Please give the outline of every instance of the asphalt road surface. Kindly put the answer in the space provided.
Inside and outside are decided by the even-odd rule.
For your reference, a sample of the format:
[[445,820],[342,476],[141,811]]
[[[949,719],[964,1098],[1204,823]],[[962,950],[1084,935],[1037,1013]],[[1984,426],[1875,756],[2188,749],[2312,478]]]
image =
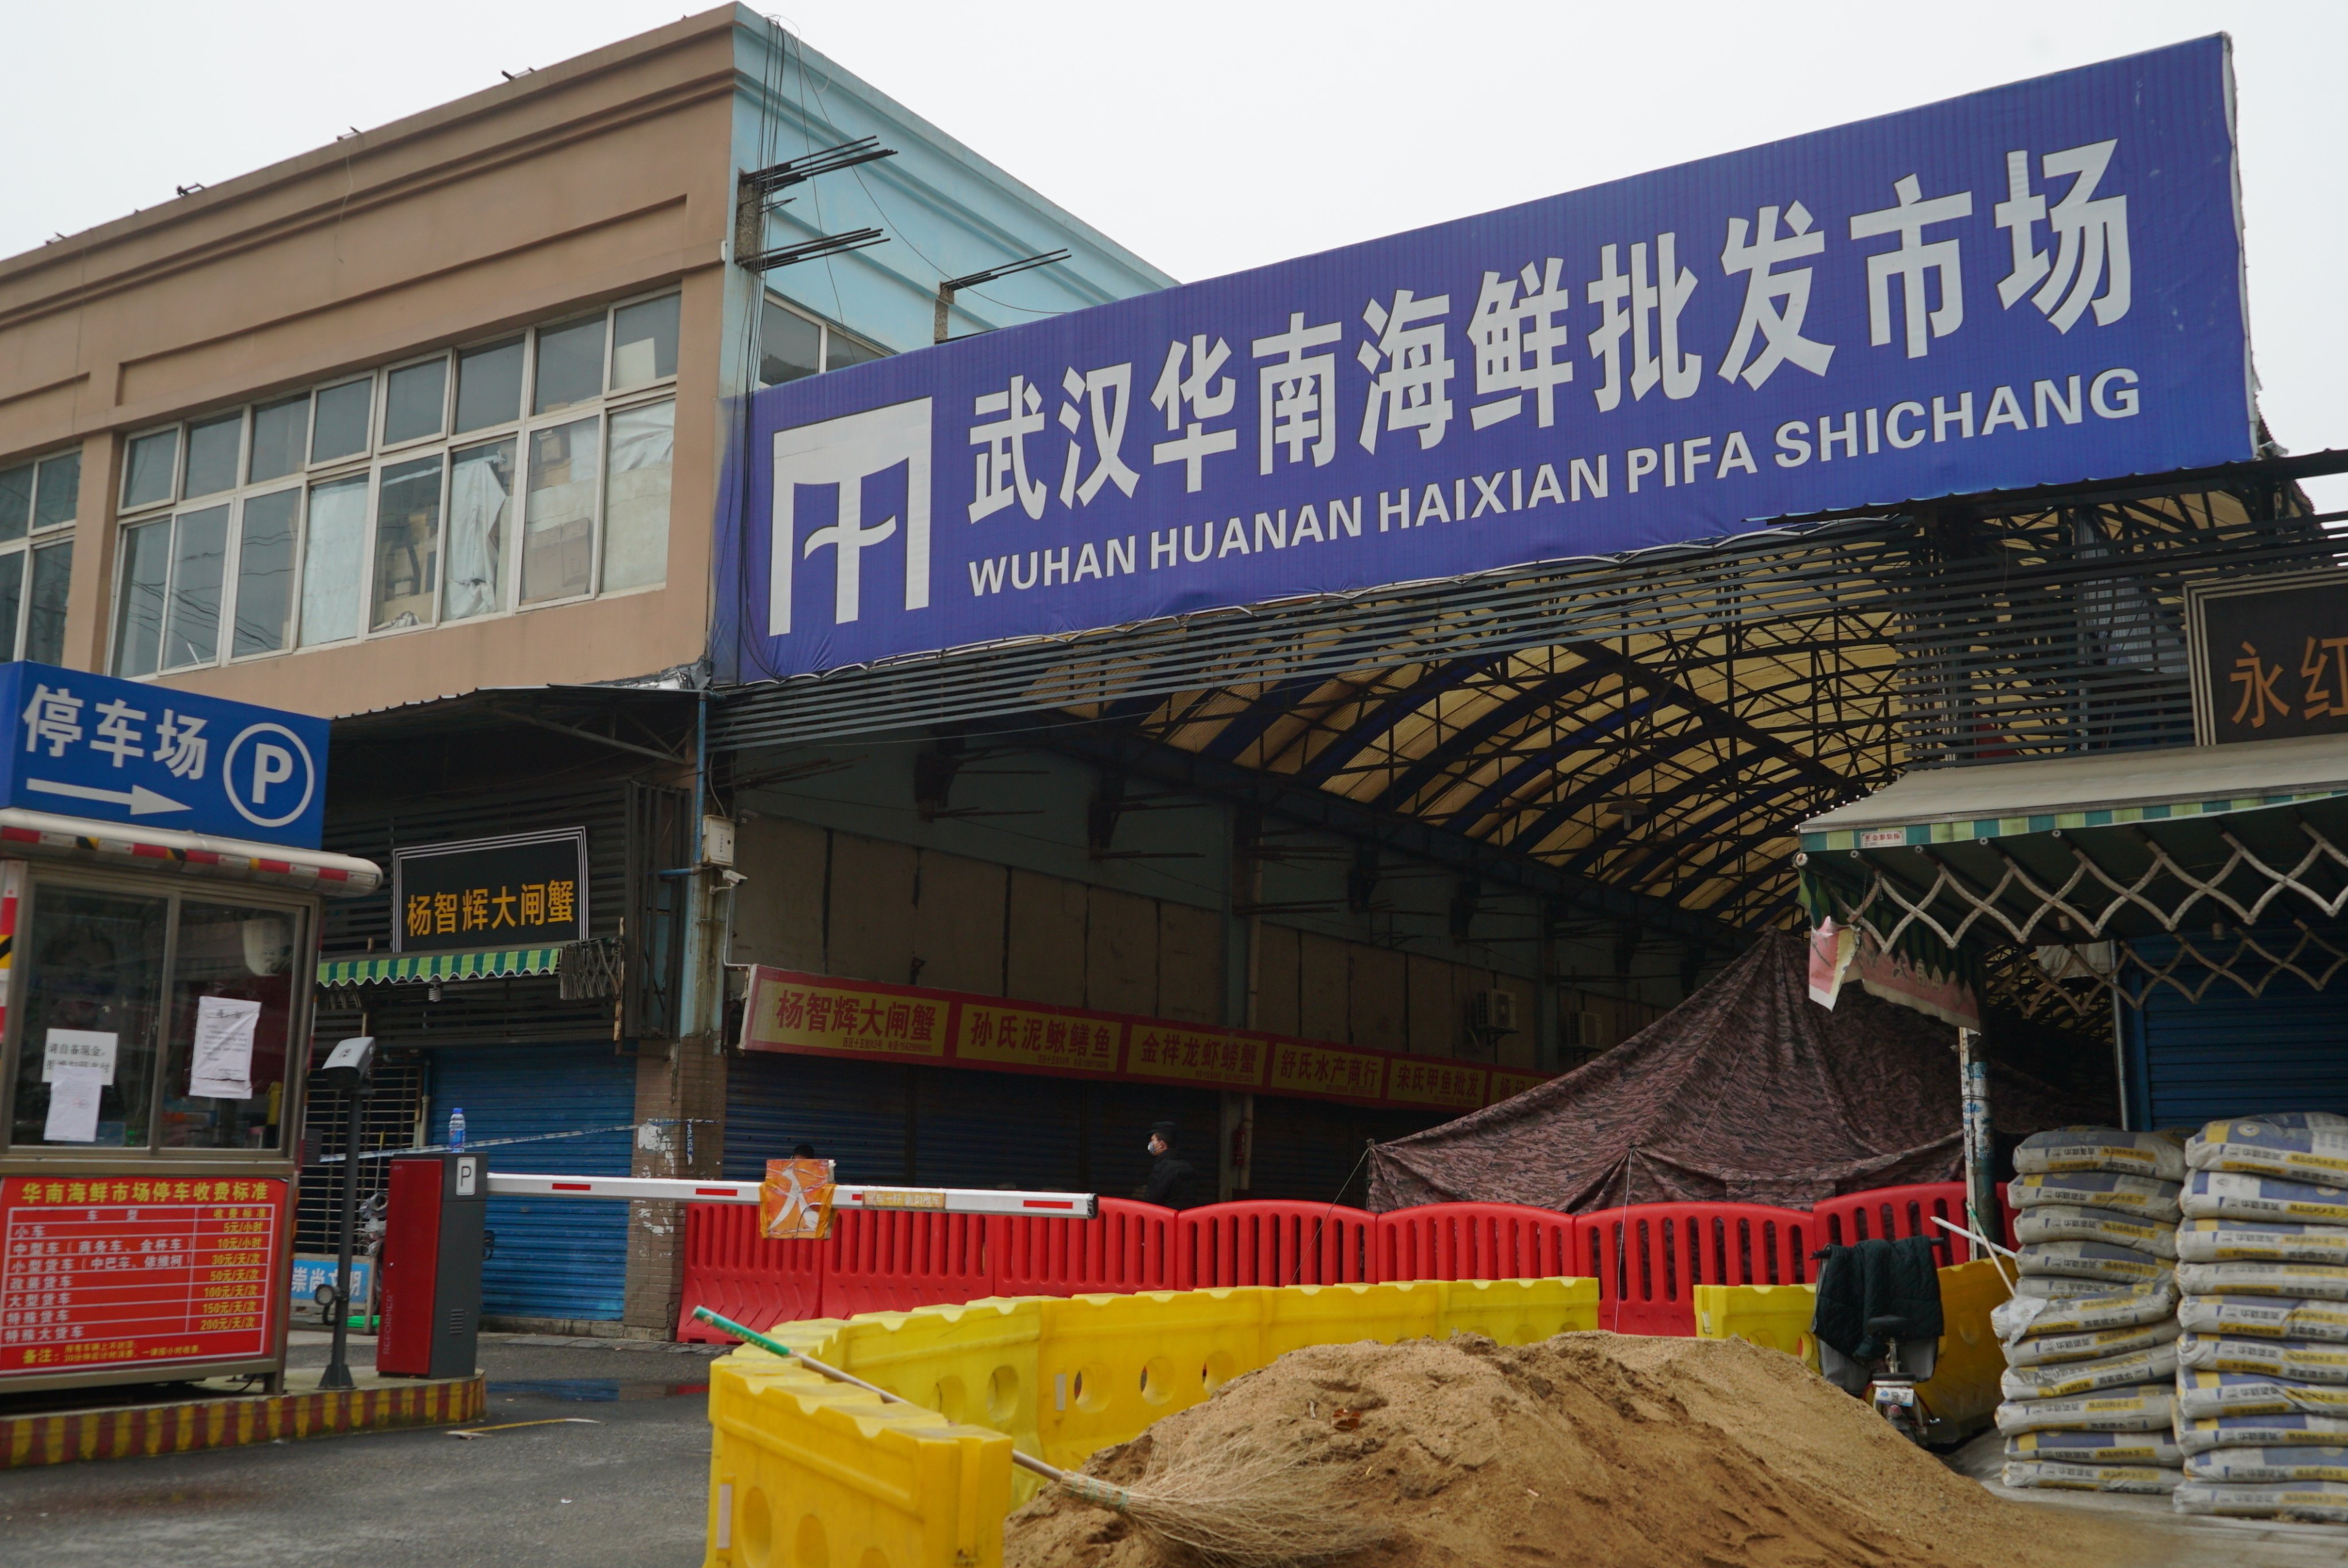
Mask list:
[[[0,1559],[12,1568],[91,1564],[259,1568],[355,1561],[377,1568],[451,1568],[539,1562],[577,1568],[688,1568],[702,1562],[708,1453],[705,1354],[675,1347],[625,1348],[485,1339],[481,1348],[490,1409],[481,1425],[561,1419],[461,1440],[438,1429],[324,1438],[297,1442],[0,1472]],[[324,1346],[295,1346],[289,1357],[295,1367],[324,1366]]]

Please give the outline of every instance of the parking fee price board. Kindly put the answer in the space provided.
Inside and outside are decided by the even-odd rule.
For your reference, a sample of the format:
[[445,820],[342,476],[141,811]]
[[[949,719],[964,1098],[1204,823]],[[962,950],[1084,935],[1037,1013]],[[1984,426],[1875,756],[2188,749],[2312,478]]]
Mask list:
[[11,1177],[0,1182],[0,1379],[76,1369],[193,1361],[243,1361],[270,1357],[284,1290],[272,1282],[281,1272],[288,1182],[251,1177],[160,1178],[93,1175]]
[[12,721],[12,741],[0,749],[0,803],[27,810],[308,849],[319,847],[323,820],[329,724],[322,718],[20,660],[0,665],[0,708]]

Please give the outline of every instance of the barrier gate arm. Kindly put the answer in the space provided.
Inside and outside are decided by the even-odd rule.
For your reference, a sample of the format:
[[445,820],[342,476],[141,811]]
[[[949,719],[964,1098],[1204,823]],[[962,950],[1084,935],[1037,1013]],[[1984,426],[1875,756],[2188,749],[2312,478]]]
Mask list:
[[[835,1211],[922,1212],[994,1216],[1030,1216],[1087,1219],[1097,1217],[1097,1194],[976,1189],[887,1187],[838,1183],[833,1199]],[[716,1181],[677,1178],[602,1177],[491,1172],[486,1175],[488,1195],[757,1204],[761,1183],[754,1181]]]

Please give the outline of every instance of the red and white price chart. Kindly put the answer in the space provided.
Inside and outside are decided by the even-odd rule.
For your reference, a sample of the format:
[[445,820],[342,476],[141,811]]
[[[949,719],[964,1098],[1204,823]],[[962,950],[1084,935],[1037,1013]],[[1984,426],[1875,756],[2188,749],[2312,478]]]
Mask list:
[[150,1362],[257,1360],[272,1355],[273,1324],[283,1290],[275,1277],[283,1244],[288,1182],[261,1178],[88,1177],[11,1177],[0,1182],[0,1377]]

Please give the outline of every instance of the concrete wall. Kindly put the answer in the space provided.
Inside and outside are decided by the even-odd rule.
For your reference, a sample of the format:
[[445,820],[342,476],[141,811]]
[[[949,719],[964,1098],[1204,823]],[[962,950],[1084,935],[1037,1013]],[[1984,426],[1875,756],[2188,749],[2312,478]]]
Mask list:
[[1223,991],[1221,920],[1212,910],[780,818],[758,816],[738,824],[736,869],[748,879],[736,896],[731,959],[830,975],[1201,1022],[1218,1022]]
[[[1540,1068],[1571,1064],[1582,1041],[1616,1045],[1675,1002],[1677,980],[1643,975],[1608,985],[1552,985],[1552,1030],[1544,1056],[1539,909],[1528,896],[1496,893],[1479,898],[1463,936],[1452,923],[1457,881],[1420,865],[1390,864],[1365,911],[1346,907],[1344,884],[1352,851],[1341,841],[1278,829],[1260,869],[1233,872],[1231,813],[1215,802],[1130,785],[1125,797],[1152,808],[1120,818],[1105,858],[1086,844],[1088,807],[1101,784],[1093,767],[1011,738],[971,748],[943,801],[917,802],[914,761],[933,741],[912,734],[877,742],[761,751],[737,758],[738,867],[749,879],[737,896],[731,960],[1212,1023],[1249,1021],[1249,903],[1268,905],[1254,937],[1252,1023],[1268,1031],[1383,1048]],[[1468,1029],[1470,995],[1485,989],[1513,993],[1521,1028],[1488,1045]],[[1548,945],[1552,977],[1601,973],[1615,962],[1606,943],[1561,941]]]
[[[1210,908],[762,814],[739,822],[736,869],[748,878],[736,897],[730,962],[1201,1022],[1220,1022],[1224,916]],[[1529,976],[1324,935],[1267,919],[1260,942],[1255,1027],[1313,1039],[1534,1067],[1537,983]],[[1468,1030],[1469,994],[1488,988],[1512,992],[1524,1026],[1487,1052]]]

